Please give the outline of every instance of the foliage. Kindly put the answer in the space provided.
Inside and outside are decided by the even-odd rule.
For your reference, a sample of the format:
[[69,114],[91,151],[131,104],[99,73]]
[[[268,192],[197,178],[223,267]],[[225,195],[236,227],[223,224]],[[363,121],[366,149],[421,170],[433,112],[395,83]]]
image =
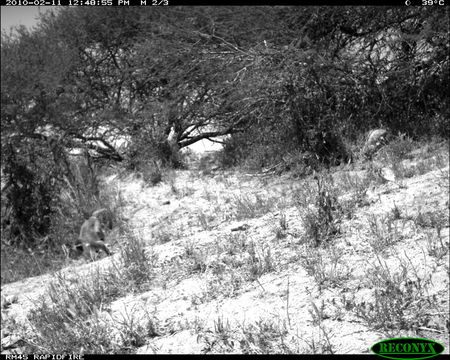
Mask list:
[[14,151],[11,147],[5,146],[2,154],[4,159],[3,164],[6,185],[2,190],[3,209],[5,209],[6,216],[2,216],[2,232],[5,231],[4,237],[12,240],[12,243],[23,244],[30,244],[35,237],[45,235],[49,232],[51,225],[50,219],[54,212],[54,201],[56,189],[52,183],[52,172],[44,173],[36,171],[41,166],[45,166],[46,164],[38,164],[39,160],[30,151],[28,159],[16,155]]
[[245,146],[247,156],[259,162],[258,154],[265,153],[263,166],[280,161],[281,154],[291,151],[293,147],[314,153],[321,162],[334,164],[350,160],[349,150],[344,146],[347,138],[355,140],[363,133],[374,127],[390,128],[393,133],[401,132],[416,137],[426,134],[438,134],[445,137],[448,130],[441,120],[448,112],[448,89],[443,87],[448,75],[448,55],[443,55],[448,49],[444,34],[449,21],[441,14],[423,9],[411,9],[405,13],[389,8],[354,7],[344,8],[325,8],[289,9],[291,14],[286,15],[286,27],[280,26],[278,34],[288,35],[288,29],[295,28],[298,32],[295,39],[287,45],[269,44],[262,55],[262,59],[247,78],[258,90],[260,109],[252,113],[258,120],[246,130],[246,135],[232,135],[233,139],[228,141],[233,147],[225,147],[225,152]]
[[[183,7],[167,9],[63,9],[57,14],[42,15],[37,30],[31,33],[22,27],[15,38],[3,34],[2,57],[2,78],[6,82],[2,89],[2,118],[12,131],[20,122],[20,130],[30,136],[39,126],[50,125],[54,131],[67,133],[76,146],[85,143],[103,156],[118,160],[123,158],[113,141],[119,136],[129,136],[134,145],[145,139],[161,141],[174,129],[178,146],[185,147],[201,139],[244,131],[250,133],[239,141],[254,149],[256,144],[274,149],[265,152],[274,157],[279,141],[287,139],[290,145],[313,151],[326,163],[346,156],[341,136],[354,137],[372,127],[380,125],[418,135],[418,124],[431,117],[427,131],[446,135],[445,122],[441,121],[448,113],[446,79],[448,75],[448,44],[445,37],[449,19],[442,10],[410,8],[404,11],[394,8],[355,7],[329,8]],[[262,134],[253,139],[258,129]]]
[[[4,111],[11,120],[20,116],[20,122],[31,129],[37,125],[49,124],[60,130],[67,130],[74,139],[88,143],[105,156],[121,159],[110,140],[120,134],[147,136],[153,132],[167,136],[172,126],[176,129],[178,146],[184,147],[201,139],[243,130],[250,124],[269,131],[272,124],[280,123],[281,134],[293,129],[296,141],[320,152],[330,152],[309,142],[328,141],[330,136],[355,136],[358,132],[380,124],[417,135],[417,121],[436,116],[436,123],[430,123],[429,131],[445,131],[439,119],[448,112],[445,81],[448,71],[446,32],[448,21],[443,12],[430,9],[407,9],[362,7],[322,8],[260,8],[250,7],[200,8],[157,9],[64,9],[57,14],[43,15],[36,31],[30,34],[22,27],[16,39],[3,35],[2,57],[7,63],[1,67],[7,83],[2,90],[2,101],[6,106]],[[99,139],[107,148],[94,146],[94,139]],[[316,138],[324,131],[326,139]]]

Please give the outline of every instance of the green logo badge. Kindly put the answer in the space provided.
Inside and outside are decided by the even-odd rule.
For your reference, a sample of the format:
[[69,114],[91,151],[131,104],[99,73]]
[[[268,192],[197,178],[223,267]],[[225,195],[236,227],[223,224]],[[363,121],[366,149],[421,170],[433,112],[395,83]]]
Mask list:
[[444,346],[437,342],[431,340],[419,338],[395,338],[381,341],[375,344],[371,348],[372,352],[380,356],[391,359],[424,359],[433,357],[438,355],[444,351]]

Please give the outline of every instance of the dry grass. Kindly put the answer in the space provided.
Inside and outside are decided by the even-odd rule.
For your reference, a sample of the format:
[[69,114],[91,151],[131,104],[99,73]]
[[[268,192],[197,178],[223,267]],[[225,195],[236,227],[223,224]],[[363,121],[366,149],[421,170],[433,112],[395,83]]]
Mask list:
[[374,286],[373,301],[354,304],[354,311],[357,316],[364,320],[369,328],[380,331],[387,337],[393,337],[397,335],[399,330],[409,330],[416,329],[424,325],[429,323],[433,313],[440,313],[439,305],[433,297],[429,295],[429,289],[431,285],[431,273],[421,276],[419,276],[414,264],[408,261],[401,260],[399,270],[394,271],[383,261],[377,255],[377,262],[367,269],[367,280]]

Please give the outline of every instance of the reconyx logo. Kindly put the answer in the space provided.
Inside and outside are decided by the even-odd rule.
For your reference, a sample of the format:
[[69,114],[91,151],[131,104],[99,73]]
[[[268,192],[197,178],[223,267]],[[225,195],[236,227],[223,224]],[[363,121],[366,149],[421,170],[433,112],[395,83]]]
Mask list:
[[438,355],[444,350],[444,346],[434,341],[420,338],[396,338],[392,339],[384,340],[374,344],[371,348],[372,352],[380,356],[391,359],[424,359],[433,357]]

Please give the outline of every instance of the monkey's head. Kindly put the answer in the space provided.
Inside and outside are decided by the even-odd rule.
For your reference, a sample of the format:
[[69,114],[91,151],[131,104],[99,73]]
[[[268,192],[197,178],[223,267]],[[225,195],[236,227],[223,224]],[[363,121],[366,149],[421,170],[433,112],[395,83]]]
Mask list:
[[95,220],[94,229],[96,233],[100,240],[105,241],[104,225],[103,224],[97,217]]

